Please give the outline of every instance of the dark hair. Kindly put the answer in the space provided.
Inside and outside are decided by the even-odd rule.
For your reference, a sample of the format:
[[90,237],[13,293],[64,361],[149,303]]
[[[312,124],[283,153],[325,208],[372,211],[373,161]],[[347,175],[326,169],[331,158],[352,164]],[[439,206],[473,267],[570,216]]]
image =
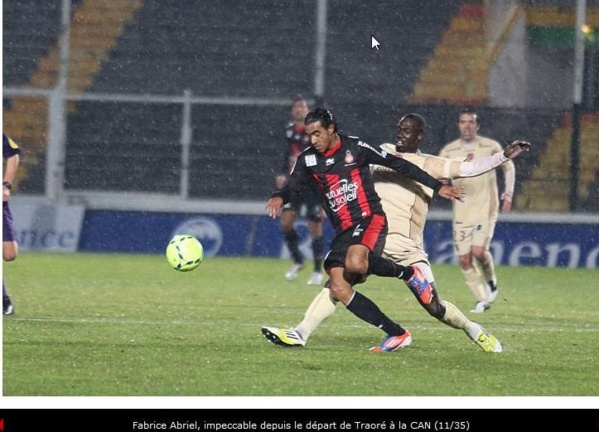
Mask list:
[[419,127],[420,131],[424,131],[426,127],[426,122],[423,116],[420,115],[415,113],[410,113],[405,115],[400,119],[400,123],[404,120],[410,119],[411,120]]
[[475,116],[476,121],[480,126],[481,122],[481,117],[479,113],[477,112],[475,108],[471,107],[464,107],[460,109],[458,117],[464,114],[472,115]]
[[306,125],[317,122],[320,122],[322,126],[326,129],[332,124],[334,127],[334,132],[337,132],[338,128],[337,123],[331,112],[324,108],[320,107],[314,109],[308,113],[304,120],[304,124]]
[[293,99],[292,104],[296,104],[295,103],[300,101],[304,101],[308,102],[308,99],[302,95],[297,93]]

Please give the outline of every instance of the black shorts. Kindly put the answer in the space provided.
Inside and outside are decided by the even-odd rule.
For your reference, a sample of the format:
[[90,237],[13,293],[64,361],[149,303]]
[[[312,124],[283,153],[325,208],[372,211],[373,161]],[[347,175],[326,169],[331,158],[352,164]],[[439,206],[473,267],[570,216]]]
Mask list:
[[374,214],[348,229],[336,234],[331,243],[330,249],[325,258],[324,267],[327,272],[332,268],[339,267],[345,268],[345,262],[348,249],[352,244],[361,244],[367,247],[371,253],[378,256],[382,253],[388,230],[386,215]]
[[13,216],[10,208],[8,202],[3,202],[3,242],[12,242],[17,240],[17,235],[14,228],[13,223]]
[[298,216],[304,217],[311,221],[320,222],[322,219],[322,209],[320,200],[316,197],[312,191],[307,190],[302,196],[286,204],[282,207],[282,211],[294,210]]

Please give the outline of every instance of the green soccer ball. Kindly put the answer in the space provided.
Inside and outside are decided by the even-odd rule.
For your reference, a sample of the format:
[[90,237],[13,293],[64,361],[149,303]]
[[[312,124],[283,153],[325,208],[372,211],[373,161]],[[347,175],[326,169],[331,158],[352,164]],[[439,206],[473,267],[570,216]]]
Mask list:
[[168,244],[166,250],[166,256],[169,263],[174,269],[181,272],[185,272],[193,270],[199,266],[204,257],[204,252],[202,244],[194,237],[190,235],[175,235]]

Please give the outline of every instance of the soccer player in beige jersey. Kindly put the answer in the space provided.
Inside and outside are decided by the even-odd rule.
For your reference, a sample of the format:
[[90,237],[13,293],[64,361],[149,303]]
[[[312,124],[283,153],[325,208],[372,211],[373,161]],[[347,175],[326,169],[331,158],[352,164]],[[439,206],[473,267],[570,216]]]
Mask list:
[[[492,170],[477,177],[456,179],[452,180],[453,185],[464,187],[466,196],[463,202],[453,203],[453,230],[454,246],[462,273],[468,286],[477,300],[472,312],[479,313],[485,312],[498,296],[498,287],[493,257],[489,250],[499,212],[499,198],[496,171]],[[447,144],[440,152],[440,157],[462,160],[474,160],[502,153],[503,149],[499,142],[479,135],[480,121],[477,113],[469,108],[460,112],[458,122],[460,138]],[[515,181],[515,166],[510,160],[501,165],[505,179],[504,191],[500,198],[503,202],[502,212],[510,212]],[[483,280],[477,263],[481,264]]]
[[[484,352],[501,352],[502,348],[500,342],[480,325],[469,320],[456,306],[440,297],[423,244],[423,233],[429,206],[433,191],[419,183],[396,174],[384,167],[372,166],[376,190],[380,197],[388,219],[389,229],[384,248],[383,255],[399,264],[417,266],[429,282],[431,289],[424,293],[414,293],[418,301],[431,316],[456,329],[462,329]],[[384,144],[380,147],[387,153],[396,154],[415,164],[434,177],[441,179],[449,179],[466,176],[475,176],[490,170],[529,149],[530,144],[523,141],[515,141],[508,146],[504,152],[470,162],[465,162],[446,159],[420,152],[419,145],[424,136],[425,122],[422,116],[415,114],[408,114],[399,121],[397,128],[397,144]],[[305,314],[301,323],[292,329],[282,329],[274,327],[266,327],[271,335],[276,335],[277,339],[271,341],[284,346],[304,346],[308,338],[320,323],[335,312],[335,304],[330,300],[327,287],[315,297]]]

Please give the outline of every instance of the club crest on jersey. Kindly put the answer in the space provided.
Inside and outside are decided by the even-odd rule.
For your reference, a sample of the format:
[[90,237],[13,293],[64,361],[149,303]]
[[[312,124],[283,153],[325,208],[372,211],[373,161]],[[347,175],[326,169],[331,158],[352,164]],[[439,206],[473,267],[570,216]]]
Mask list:
[[306,155],[305,158],[306,166],[315,166],[317,165],[316,156],[314,155]]
[[345,159],[344,159],[346,164],[350,164],[354,162],[354,156],[352,155],[350,150],[347,150],[345,155]]

